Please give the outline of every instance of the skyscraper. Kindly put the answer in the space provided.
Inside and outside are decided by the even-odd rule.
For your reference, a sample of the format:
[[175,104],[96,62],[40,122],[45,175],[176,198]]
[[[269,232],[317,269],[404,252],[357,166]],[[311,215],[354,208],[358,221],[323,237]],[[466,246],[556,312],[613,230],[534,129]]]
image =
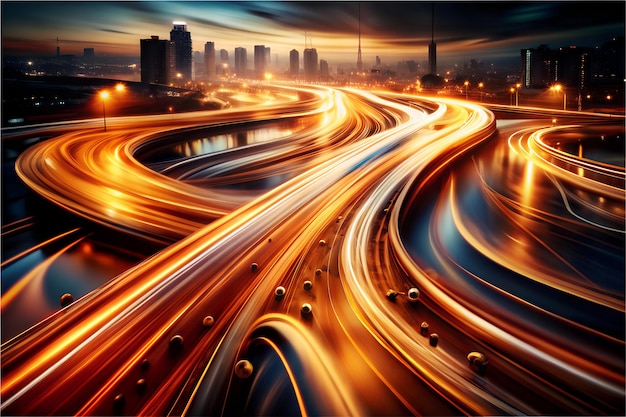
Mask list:
[[247,77],[247,50],[242,47],[236,47],[235,50],[235,69],[237,77]]
[[357,66],[357,71],[362,71],[363,67],[362,61],[361,40],[361,11],[360,4],[359,2],[358,15],[358,45]]
[[329,65],[327,61],[325,60],[320,60],[320,76],[321,80],[326,81],[330,78]]
[[175,46],[173,42],[166,40],[160,40],[158,36],[153,36],[149,39],[140,39],[141,83],[169,84],[172,83],[175,77]]
[[290,75],[295,78],[297,78],[299,74],[299,53],[296,49],[292,49],[294,50],[291,50],[289,55],[290,69]]
[[269,47],[265,47],[265,66],[266,70],[269,70],[271,67],[271,48]]
[[258,79],[264,79],[265,75],[266,66],[266,62],[265,53],[266,49],[264,45],[254,45],[254,63],[255,77]]
[[524,49],[521,50],[522,67],[522,83],[524,88],[544,88],[550,85],[551,82],[554,81],[552,52],[548,46],[544,44],[539,46],[538,48]]
[[205,45],[204,52],[205,72],[207,80],[211,81],[215,80],[216,76],[215,48],[214,42],[206,42]]
[[192,80],[192,44],[190,32],[187,31],[187,26],[185,22],[173,21],[173,28],[170,33],[170,41],[175,44],[176,53],[175,64],[177,73],[180,73],[183,80],[188,81]]
[[318,62],[318,56],[316,48],[306,48],[304,51],[304,73],[306,81],[312,81],[316,80],[317,76]]
[[428,61],[430,74],[436,75],[437,71],[436,56],[436,44],[434,40],[434,2],[432,5],[432,10],[431,33],[431,42],[428,49]]

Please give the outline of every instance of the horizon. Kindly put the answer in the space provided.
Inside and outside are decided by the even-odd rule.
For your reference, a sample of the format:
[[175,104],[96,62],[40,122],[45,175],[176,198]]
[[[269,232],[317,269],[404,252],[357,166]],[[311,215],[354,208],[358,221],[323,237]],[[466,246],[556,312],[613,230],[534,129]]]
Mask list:
[[43,57],[56,55],[57,37],[61,55],[82,56],[84,48],[94,48],[96,57],[139,58],[140,41],[155,35],[167,40],[174,21],[185,21],[192,38],[192,52],[203,54],[205,42],[214,42],[216,50],[225,49],[231,54],[236,47],[242,47],[252,54],[254,45],[263,44],[271,49],[272,64],[276,55],[286,63],[290,49],[302,51],[309,39],[321,58],[333,65],[343,65],[357,60],[360,3],[360,34],[363,63],[371,63],[380,57],[384,65],[413,60],[419,63],[427,60],[432,27],[431,12],[434,3],[435,22],[434,33],[439,65],[446,65],[473,60],[491,63],[512,63],[519,59],[520,50],[545,44],[552,49],[572,46],[595,47],[624,35],[624,2],[508,2],[504,3],[426,2],[178,2],[136,2],[41,2],[38,7],[31,2],[2,2],[2,54],[8,57],[26,56]]

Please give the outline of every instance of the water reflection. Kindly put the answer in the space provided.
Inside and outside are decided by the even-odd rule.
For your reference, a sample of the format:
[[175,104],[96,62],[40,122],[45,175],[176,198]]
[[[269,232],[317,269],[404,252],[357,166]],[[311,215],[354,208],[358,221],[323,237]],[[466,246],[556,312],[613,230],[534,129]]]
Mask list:
[[[410,255],[432,284],[447,296],[437,298],[437,306],[442,312],[467,311],[474,315],[458,315],[458,327],[479,334],[479,319],[489,324],[476,339],[489,341],[498,355],[514,362],[524,361],[524,366],[538,375],[560,376],[559,387],[583,401],[588,410],[623,413],[623,389],[625,319],[624,312],[624,202],[604,195],[603,188],[578,187],[576,181],[566,181],[554,175],[555,167],[535,160],[522,140],[510,140],[508,145],[503,141],[495,141],[453,168],[414,199],[416,203],[401,230],[403,240]],[[559,138],[562,147],[566,135],[571,140],[572,157],[586,152],[583,139],[582,151],[578,139],[586,136],[567,132]],[[537,391],[544,389],[535,380],[520,380],[520,384],[534,384]],[[616,150],[608,145],[602,152],[608,155]],[[537,347],[538,351],[519,349],[524,345]],[[519,130],[520,136],[528,138],[530,131]],[[558,371],[556,365],[560,360],[564,365]],[[617,159],[623,156],[617,146]]]
[[138,153],[134,156],[147,165],[184,158],[205,155],[227,150],[280,139],[299,132],[314,122],[308,119],[300,119],[281,122],[275,122],[259,124],[251,124],[247,126],[234,129],[230,128],[214,128],[198,131],[182,133],[170,138],[169,143],[158,148],[151,150],[149,154]]

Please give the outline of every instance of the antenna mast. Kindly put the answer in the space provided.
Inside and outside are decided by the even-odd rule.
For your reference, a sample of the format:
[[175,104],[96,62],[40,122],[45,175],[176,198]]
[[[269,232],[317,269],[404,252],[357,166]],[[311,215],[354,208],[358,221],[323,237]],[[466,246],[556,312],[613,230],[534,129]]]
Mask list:
[[431,17],[431,32],[432,30],[431,37],[431,43],[434,43],[434,22],[435,16],[434,3],[431,3],[431,12],[432,10]]
[[362,71],[362,66],[363,66],[362,62],[361,43],[361,5],[359,1],[358,8],[358,50],[357,65],[357,69],[358,71]]

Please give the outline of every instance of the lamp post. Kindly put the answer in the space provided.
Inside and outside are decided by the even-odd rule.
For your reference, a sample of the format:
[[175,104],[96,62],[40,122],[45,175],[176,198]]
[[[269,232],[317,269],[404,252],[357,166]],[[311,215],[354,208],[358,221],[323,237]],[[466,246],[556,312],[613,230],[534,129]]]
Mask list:
[[552,90],[558,92],[563,91],[563,110],[566,110],[567,101],[565,89],[559,84],[556,85],[549,88]]
[[481,82],[477,85],[479,86],[480,94],[480,101],[483,102],[483,90],[484,84],[485,83]]
[[510,106],[513,106],[513,96],[516,90],[512,87],[510,89]]
[[100,94],[100,96],[102,101],[103,119],[104,125],[104,129],[105,133],[107,129],[106,126],[106,121],[105,102],[108,97],[109,97],[109,93],[106,91],[102,91]]
[[518,107],[519,105],[519,89],[521,88],[521,84],[519,83],[516,84],[515,93],[515,106]]
[[468,91],[469,81],[465,81],[464,83],[465,87],[465,97],[467,101],[468,99]]

